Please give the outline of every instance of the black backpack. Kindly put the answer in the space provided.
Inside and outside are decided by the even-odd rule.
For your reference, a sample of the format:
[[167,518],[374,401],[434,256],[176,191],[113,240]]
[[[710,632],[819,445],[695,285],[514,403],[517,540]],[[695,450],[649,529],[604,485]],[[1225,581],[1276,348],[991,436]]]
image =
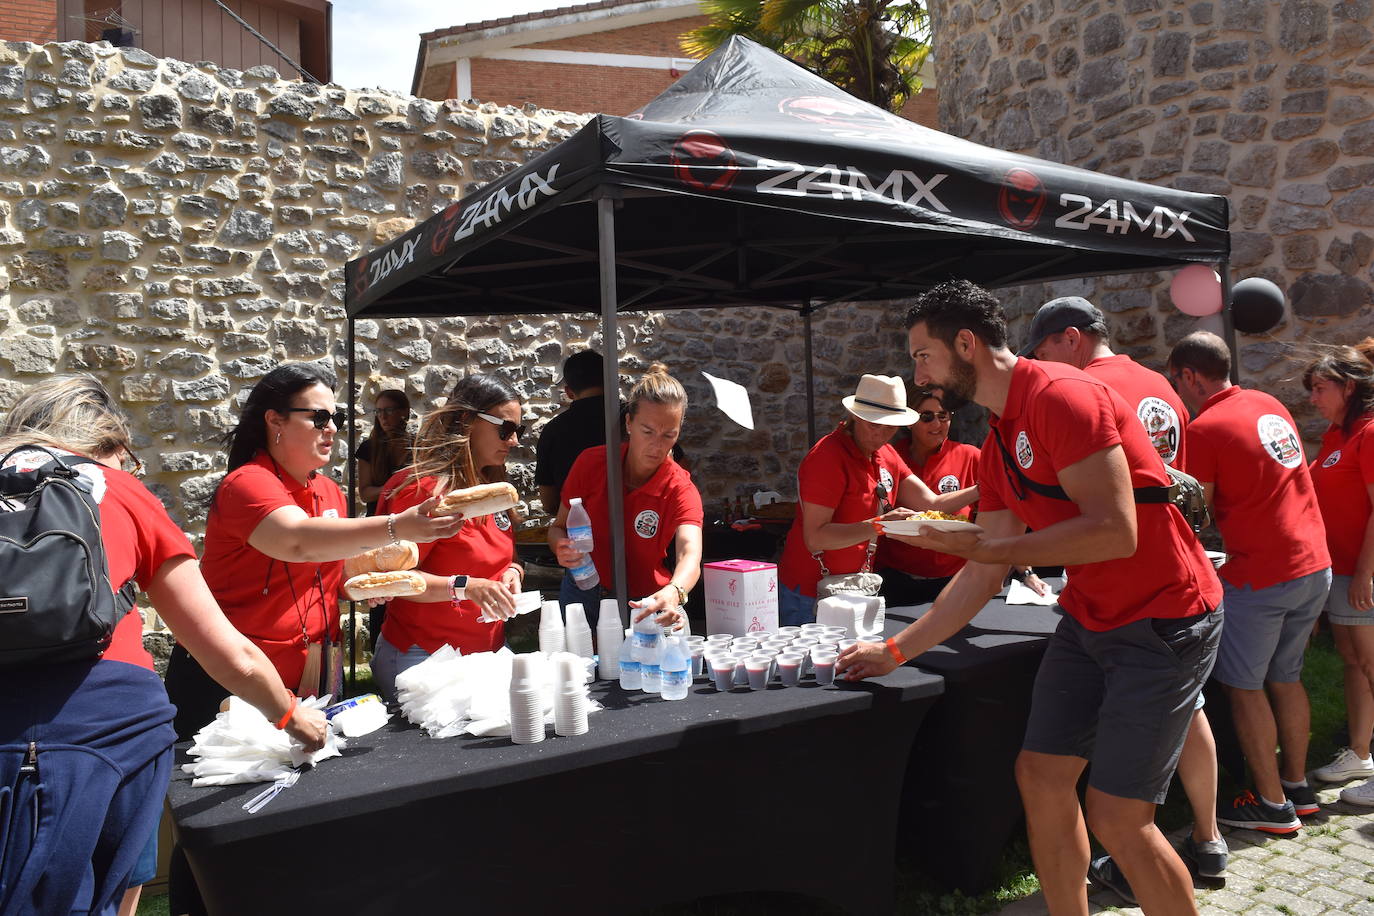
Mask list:
[[[1165,468],[1170,480],[1170,486],[1136,487],[1133,492],[1134,502],[1138,504],[1154,504],[1171,503],[1178,509],[1195,534],[1199,535],[1211,522],[1210,512],[1205,498],[1205,492],[1200,482],[1186,473],[1166,464]],[[1002,455],[1009,480],[1015,479],[1022,488],[1053,499],[1070,500],[1067,494],[1060,486],[1042,484],[1031,479],[1021,470],[1007,448],[998,431],[994,428],[993,433]]]
[[[56,454],[37,446],[23,446],[0,459],[0,669],[97,658],[109,646],[115,625],[133,607],[136,591],[132,579],[116,593],[112,588],[106,554],[101,535],[99,509],[87,481],[79,479],[76,466],[97,463],[90,459]],[[53,461],[26,471],[2,467],[15,451],[40,450]]]

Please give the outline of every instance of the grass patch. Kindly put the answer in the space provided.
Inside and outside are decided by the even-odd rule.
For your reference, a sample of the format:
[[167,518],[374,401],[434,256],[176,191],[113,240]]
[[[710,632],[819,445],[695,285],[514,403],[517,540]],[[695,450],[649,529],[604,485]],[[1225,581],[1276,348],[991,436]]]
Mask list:
[[149,896],[146,892],[141,896],[136,916],[170,916],[169,898],[163,893],[156,896]]
[[1343,688],[1343,664],[1329,631],[1325,630],[1313,638],[1306,652],[1302,681],[1308,692],[1311,708],[1311,737],[1308,754],[1308,766],[1319,766],[1332,759],[1345,743],[1337,738],[1343,734],[1346,726],[1346,713]]

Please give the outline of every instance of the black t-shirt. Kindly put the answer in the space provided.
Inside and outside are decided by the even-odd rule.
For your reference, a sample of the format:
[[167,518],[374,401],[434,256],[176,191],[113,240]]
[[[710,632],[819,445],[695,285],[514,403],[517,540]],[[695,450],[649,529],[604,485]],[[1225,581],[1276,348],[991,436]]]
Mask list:
[[[554,417],[544,428],[536,445],[536,459],[535,484],[561,488],[576,458],[587,448],[605,444],[604,396],[596,395],[574,400],[564,412]],[[555,507],[544,507],[550,513],[558,511]]]

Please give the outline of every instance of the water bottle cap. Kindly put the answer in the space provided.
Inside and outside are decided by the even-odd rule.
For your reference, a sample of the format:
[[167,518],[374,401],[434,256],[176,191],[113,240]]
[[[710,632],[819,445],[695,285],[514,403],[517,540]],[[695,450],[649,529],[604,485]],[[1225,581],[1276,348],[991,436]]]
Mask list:
[[577,505],[582,505],[582,498],[571,498],[569,502],[570,506]]

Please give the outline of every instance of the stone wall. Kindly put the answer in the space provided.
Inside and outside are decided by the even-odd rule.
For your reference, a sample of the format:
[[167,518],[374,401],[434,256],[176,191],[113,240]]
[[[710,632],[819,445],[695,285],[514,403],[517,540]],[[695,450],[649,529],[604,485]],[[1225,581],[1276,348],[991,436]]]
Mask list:
[[[136,446],[149,466],[148,484],[193,535],[203,527],[205,503],[224,466],[217,440],[235,421],[237,398],[270,368],[284,360],[320,360],[346,380],[343,263],[572,134],[587,116],[466,102],[441,102],[281,80],[268,66],[241,72],[150,57],[142,50],[74,43],[0,45],[0,410],[30,383],[56,372],[90,372],[105,381],[134,416]],[[766,487],[794,493],[793,473],[806,448],[801,322],[792,311],[741,309],[627,316],[620,323],[625,389],[650,359],[663,359],[687,384],[693,401],[683,440],[708,503]],[[554,384],[567,353],[600,343],[598,319],[590,316],[359,320],[357,358],[362,405],[383,387],[405,387],[423,411],[463,372],[506,371],[526,396],[535,434],[560,406]],[[902,368],[896,337],[878,347],[874,333],[884,309],[835,306],[816,320],[820,430],[838,417],[838,400],[860,372]],[[756,432],[741,429],[719,414],[699,369],[756,388]],[[514,456],[511,472],[524,494],[532,497],[533,435]]]
[[[1240,335],[1242,382],[1271,390],[1293,408],[1309,436],[1324,425],[1306,405],[1287,354],[1291,342],[1311,340],[1347,342],[1374,331],[1371,259],[1374,251],[1374,5],[1369,0],[1036,0],[932,0],[942,130],[982,143],[1129,178],[1230,197],[1234,279],[1259,275],[1278,283],[1290,300],[1285,322],[1268,335]],[[1168,272],[1042,285],[1006,292],[1012,313],[1026,316],[1050,295],[1085,294],[1108,312],[1116,328],[1115,345],[1147,362],[1161,363],[1172,343],[1197,325],[1168,302]]]

